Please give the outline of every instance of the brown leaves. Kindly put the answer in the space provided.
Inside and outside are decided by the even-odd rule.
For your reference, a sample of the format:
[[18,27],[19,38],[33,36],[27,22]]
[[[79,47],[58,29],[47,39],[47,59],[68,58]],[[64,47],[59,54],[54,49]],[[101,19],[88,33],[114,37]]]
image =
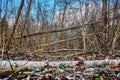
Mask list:
[[[83,61],[79,61],[77,65],[76,63],[77,68],[80,68],[80,69],[83,68],[84,66],[84,62]],[[79,69],[78,69],[78,70],[79,70]]]
[[95,73],[93,71],[85,70],[84,70],[83,74],[88,75],[93,75]]
[[110,64],[110,68],[116,70],[116,71],[120,71],[120,64],[115,64],[117,63],[113,62]]
[[70,80],[65,77],[63,77],[59,80]]
[[40,77],[39,76],[38,80],[52,80],[52,75],[48,74],[45,75]]

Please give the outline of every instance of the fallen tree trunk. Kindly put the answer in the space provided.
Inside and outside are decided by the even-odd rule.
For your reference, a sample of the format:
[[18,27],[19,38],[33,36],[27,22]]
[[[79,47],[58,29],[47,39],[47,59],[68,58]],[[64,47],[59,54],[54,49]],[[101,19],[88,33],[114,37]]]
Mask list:
[[[25,67],[30,69],[44,67],[44,66],[48,66],[55,67],[61,65],[59,64],[63,64],[68,67],[73,67],[77,65],[77,63],[78,65],[80,61],[24,61],[20,60],[22,61],[10,61],[13,67],[15,66],[20,67]],[[83,65],[87,68],[88,67],[92,67],[101,65],[106,64],[108,65],[112,63],[113,62],[117,64],[120,64],[120,60],[108,59],[104,59],[106,60],[96,60],[84,61],[84,64]],[[2,61],[1,66],[2,69],[10,69],[10,66],[9,61]]]

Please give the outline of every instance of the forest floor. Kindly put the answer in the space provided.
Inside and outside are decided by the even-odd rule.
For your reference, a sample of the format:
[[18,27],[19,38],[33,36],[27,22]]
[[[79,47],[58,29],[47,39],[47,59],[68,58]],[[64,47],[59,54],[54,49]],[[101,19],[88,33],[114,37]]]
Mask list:
[[[72,53],[68,52],[56,53],[45,53],[47,52],[41,53],[40,54],[38,50],[30,51],[24,50],[20,50],[15,54],[8,54],[9,58],[14,61],[18,60],[35,61],[42,61],[47,60],[52,62],[53,61],[79,61],[76,65],[72,67],[68,66],[65,65],[61,63],[56,67],[52,67],[48,65],[47,66],[31,69],[29,69],[25,67],[24,66],[20,67],[13,65],[11,66],[15,67],[8,70],[0,70],[0,79],[11,80],[120,80],[120,63],[118,64],[117,64],[114,62],[112,62],[108,64],[104,63],[100,65],[94,65],[89,67],[85,67],[84,62],[84,61],[99,60],[99,61],[102,60],[109,59],[120,60],[120,53],[119,51],[112,53],[100,53],[100,54],[94,51],[86,52],[78,52]],[[5,56],[4,60],[8,60],[7,56],[6,58]]]

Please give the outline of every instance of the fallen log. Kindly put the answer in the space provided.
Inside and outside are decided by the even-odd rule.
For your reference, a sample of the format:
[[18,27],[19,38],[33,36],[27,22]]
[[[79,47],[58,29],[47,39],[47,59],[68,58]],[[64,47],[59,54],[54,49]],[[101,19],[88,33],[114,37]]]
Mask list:
[[[71,67],[76,65],[78,62],[79,61],[57,61],[59,62],[55,61],[51,62],[53,61],[25,61],[22,60],[18,61],[10,61],[10,62],[14,68],[14,65],[16,65],[16,67],[25,67],[29,69],[38,68],[42,67],[47,66],[55,67],[61,65],[59,64],[64,64],[66,66],[71,66]],[[10,66],[9,61],[2,61],[1,66],[2,69],[10,69]]]
[[85,60],[84,65],[87,69],[89,67],[102,66],[112,64],[110,63],[120,64],[120,58],[119,60],[115,59],[107,59],[103,60],[94,60],[86,61]]
[[[68,67],[74,67],[81,61],[46,61],[48,60],[44,61],[25,61],[22,60],[18,61],[10,61],[13,67],[14,67],[15,64],[17,67],[25,67],[29,69],[31,69],[43,67],[47,66],[56,67],[60,65],[61,64],[63,64]],[[83,64],[85,68],[97,66],[106,64],[107,65],[111,64],[113,62],[117,64],[120,64],[120,60],[110,59],[106,59],[104,60],[96,60],[84,61],[84,64]],[[1,68],[5,70],[6,69],[11,69],[10,66],[9,61],[2,61],[1,66]]]

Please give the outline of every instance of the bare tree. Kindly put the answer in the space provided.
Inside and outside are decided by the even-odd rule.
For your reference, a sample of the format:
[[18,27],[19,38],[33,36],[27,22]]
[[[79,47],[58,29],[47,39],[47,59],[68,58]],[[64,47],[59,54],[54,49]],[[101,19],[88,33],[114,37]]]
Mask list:
[[21,12],[24,2],[24,0],[21,0],[21,3],[19,7],[18,12],[16,17],[15,22],[13,25],[13,29],[10,35],[7,40],[6,45],[6,49],[8,50],[11,39],[12,38],[16,28],[20,14],[21,14]]
[[21,45],[22,41],[22,36],[27,22],[29,16],[31,4],[32,4],[32,0],[30,0],[27,7],[26,11],[25,18],[24,22],[22,26],[21,32],[20,36],[21,34],[20,43]]

